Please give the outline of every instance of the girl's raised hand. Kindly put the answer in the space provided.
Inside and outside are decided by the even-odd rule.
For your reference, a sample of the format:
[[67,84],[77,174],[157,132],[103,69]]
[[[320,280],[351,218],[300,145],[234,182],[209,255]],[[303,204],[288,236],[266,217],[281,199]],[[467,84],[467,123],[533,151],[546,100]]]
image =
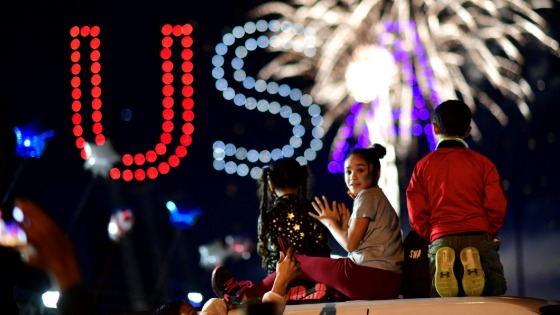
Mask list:
[[339,218],[338,204],[334,201],[332,202],[332,206],[330,206],[326,197],[322,196],[323,198],[315,197],[315,201],[312,202],[312,207],[316,210],[317,214],[312,213],[308,213],[313,217],[318,220],[327,227],[332,224],[339,226],[340,216]]
[[337,208],[340,220],[340,225],[343,230],[347,230],[348,228],[349,221],[350,217],[350,211],[346,206],[344,203],[339,203]]

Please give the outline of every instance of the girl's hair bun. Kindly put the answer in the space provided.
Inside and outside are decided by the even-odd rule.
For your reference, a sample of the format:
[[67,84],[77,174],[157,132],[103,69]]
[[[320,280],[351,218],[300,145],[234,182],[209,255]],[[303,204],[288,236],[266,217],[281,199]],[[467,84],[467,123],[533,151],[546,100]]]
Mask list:
[[369,147],[368,150],[370,150],[371,154],[378,159],[379,159],[383,158],[386,154],[386,148],[380,144],[376,143],[375,143]]

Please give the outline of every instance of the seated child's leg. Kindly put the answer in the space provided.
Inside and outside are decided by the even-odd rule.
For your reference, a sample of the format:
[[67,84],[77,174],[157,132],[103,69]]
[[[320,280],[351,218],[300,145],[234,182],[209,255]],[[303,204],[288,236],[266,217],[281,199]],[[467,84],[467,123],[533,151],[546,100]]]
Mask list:
[[402,274],[398,274],[387,270],[357,265],[348,258],[342,258],[336,259],[321,257],[302,256],[298,254],[296,256],[301,265],[302,274],[300,275],[300,279],[310,280],[318,283],[322,283],[331,288],[343,294],[350,299],[355,300],[372,300],[397,298],[402,281]]
[[477,246],[480,254],[481,263],[485,273],[486,284],[483,293],[484,296],[497,296],[505,294],[507,290],[506,280],[504,275],[504,271],[498,251],[498,245],[494,243],[489,239],[483,241],[481,245]]

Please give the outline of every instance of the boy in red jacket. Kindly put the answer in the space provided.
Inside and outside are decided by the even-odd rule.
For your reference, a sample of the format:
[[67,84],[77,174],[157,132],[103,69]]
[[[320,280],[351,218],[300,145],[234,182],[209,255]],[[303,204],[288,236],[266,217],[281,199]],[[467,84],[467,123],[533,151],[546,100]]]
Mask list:
[[[432,118],[433,129],[438,141],[436,149],[420,160],[415,167],[407,191],[407,201],[410,224],[415,231],[429,242],[430,273],[433,277],[432,285],[441,297],[462,295],[473,296],[487,295],[491,296],[504,294],[507,288],[502,265],[498,253],[499,242],[496,235],[503,224],[507,203],[495,165],[486,157],[469,149],[463,139],[470,134],[471,111],[463,101],[449,100],[435,108]],[[461,293],[455,274],[462,276],[462,292]],[[456,254],[460,255],[460,265],[455,258]]]

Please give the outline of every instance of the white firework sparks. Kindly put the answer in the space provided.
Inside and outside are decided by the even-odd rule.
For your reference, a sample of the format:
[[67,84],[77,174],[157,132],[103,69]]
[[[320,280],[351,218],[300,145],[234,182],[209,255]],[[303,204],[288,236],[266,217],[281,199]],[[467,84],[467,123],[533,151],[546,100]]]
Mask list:
[[[533,98],[532,89],[522,74],[523,56],[520,50],[528,39],[536,40],[560,57],[558,42],[546,34],[546,22],[529,2],[520,0],[393,0],[298,0],[290,4],[277,1],[263,4],[252,11],[254,17],[272,17],[292,27],[301,27],[301,32],[283,32],[274,36],[269,49],[280,54],[259,72],[260,78],[277,80],[299,76],[312,77],[314,82],[310,92],[316,102],[327,108],[323,127],[328,128],[338,119],[346,117],[331,148],[335,162],[341,160],[341,150],[347,149],[347,138],[354,137],[359,144],[380,143],[387,146],[388,152],[381,184],[395,207],[399,206],[397,159],[407,157],[412,147],[414,137],[424,133],[433,148],[434,140],[428,123],[429,115],[434,106],[447,99],[462,99],[476,110],[476,106],[484,106],[504,127],[509,121],[497,101],[485,93],[480,83],[489,84],[505,98],[513,100],[524,117],[529,120],[531,115],[528,104]],[[473,122],[473,139],[479,141],[481,134]],[[540,8],[551,8],[552,2],[541,1]]]

